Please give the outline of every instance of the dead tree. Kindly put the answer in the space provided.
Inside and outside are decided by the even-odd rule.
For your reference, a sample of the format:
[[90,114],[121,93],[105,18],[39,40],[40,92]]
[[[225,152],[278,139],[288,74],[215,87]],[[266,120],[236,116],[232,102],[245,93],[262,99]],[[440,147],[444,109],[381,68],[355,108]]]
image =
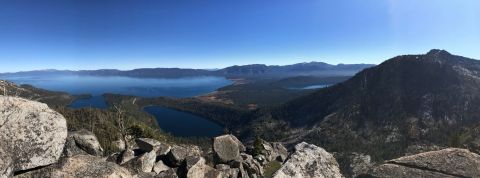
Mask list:
[[127,138],[128,134],[127,130],[125,126],[125,111],[119,106],[115,104],[113,105],[116,111],[117,117],[116,121],[117,123],[118,129],[125,144],[125,148],[128,149],[129,147],[128,140]]

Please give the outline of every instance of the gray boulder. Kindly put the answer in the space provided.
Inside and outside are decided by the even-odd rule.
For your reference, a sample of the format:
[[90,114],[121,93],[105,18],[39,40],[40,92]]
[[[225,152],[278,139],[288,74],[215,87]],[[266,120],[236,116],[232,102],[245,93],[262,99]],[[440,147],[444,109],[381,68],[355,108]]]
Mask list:
[[338,153],[334,153],[334,156],[338,162],[342,162],[340,169],[345,177],[356,177],[360,175],[362,175],[368,172],[368,171],[376,164],[372,161],[371,156],[361,153],[355,152],[344,152],[340,153],[336,152]]
[[133,176],[133,178],[155,178],[156,174],[153,172],[142,172],[140,173],[139,173]]
[[234,160],[238,159],[240,155],[240,152],[244,152],[246,150],[245,146],[234,136],[232,135],[224,135],[216,137],[215,137],[213,141],[213,149],[216,160],[220,163],[227,163]]
[[189,151],[185,148],[184,147],[175,145],[176,146],[173,146],[168,154],[168,160],[170,164],[170,165],[179,166],[180,166],[187,156],[187,151]]
[[266,141],[262,140],[262,145],[263,149],[261,153],[261,154],[265,156],[267,162],[268,161],[269,162],[275,160],[280,162],[284,162],[286,159],[288,155],[288,151],[287,150],[283,145],[282,143],[278,142],[274,142],[270,143]]
[[471,152],[465,149],[451,148],[436,151],[432,151],[404,157],[388,161],[387,162],[372,169],[368,175],[375,177],[449,177],[480,177],[480,155]]
[[137,145],[142,151],[149,152],[153,150],[158,151],[161,147],[162,149],[161,153],[162,152],[167,152],[164,154],[168,153],[168,151],[170,148],[170,146],[154,139],[146,138],[136,138],[135,141]]
[[176,172],[176,170],[175,170],[171,168],[165,171],[161,172],[154,177],[156,178],[178,178],[178,176]]
[[6,152],[0,147],[0,178],[5,178],[9,176],[13,173],[13,162],[11,158],[11,156],[4,156],[10,154]]
[[373,166],[374,163],[371,161],[371,157],[368,155],[367,155],[360,153],[351,153],[350,156],[350,162],[349,166],[351,170],[352,174],[353,177],[357,177],[359,175],[367,173],[369,169]]
[[222,178],[222,174],[220,172],[213,168],[207,165],[205,160],[203,157],[193,156],[189,156],[185,158],[185,162],[182,169],[183,173],[186,178],[206,178],[204,177],[213,178]]
[[103,149],[100,144],[96,136],[91,132],[83,129],[83,130],[76,131],[70,132],[68,134],[67,140],[65,144],[65,150],[66,156],[72,156],[78,154],[82,154],[87,153],[91,155],[98,156],[102,156],[103,154]]
[[264,174],[262,165],[257,161],[250,155],[243,153],[241,155],[242,162],[242,166],[245,171],[247,171],[249,176],[252,177],[263,177]]
[[20,98],[12,97],[0,96],[0,177],[5,176],[10,176],[12,172],[30,169],[51,164],[57,162],[62,153],[67,135],[67,130],[66,121],[64,117],[58,113],[52,110],[45,104]]
[[131,148],[127,149],[121,152],[118,158],[117,157],[118,164],[122,164],[129,161],[135,157],[135,152],[131,149],[129,149]]
[[275,178],[315,178],[336,178],[343,177],[340,172],[339,166],[333,155],[324,150],[324,149],[314,145],[303,142],[295,145],[295,152],[291,154],[287,160],[277,172],[272,176]]
[[214,167],[221,173],[221,177],[226,178],[237,178],[240,172],[238,168],[232,168],[228,165],[223,164],[219,164]]
[[276,160],[280,162],[284,162],[287,159],[288,155],[288,150],[284,147],[282,143],[278,142],[272,142],[271,145],[273,149],[273,154],[271,154],[270,159],[271,159],[270,161]]
[[155,164],[156,156],[156,152],[152,150],[151,152],[147,152],[126,162],[122,164],[121,165],[121,166],[126,168],[132,173],[139,174],[137,173],[146,172],[152,172]]
[[131,178],[132,176],[129,171],[114,163],[104,161],[102,158],[90,155],[83,155],[75,155],[71,157],[66,157],[57,163],[37,170],[30,171],[26,173],[15,176],[17,178],[26,178],[49,177],[96,177],[127,178]]
[[164,164],[162,160],[158,160],[160,161],[156,162],[153,168],[153,171],[157,174],[162,173],[160,172],[168,171],[170,168],[171,170],[171,168]]
[[114,153],[112,154],[108,156],[107,155],[106,161],[115,163],[119,163],[120,161],[121,153]]
[[176,167],[180,166],[187,156],[200,156],[203,154],[198,146],[188,145],[181,145],[183,146],[178,145],[174,145],[170,150],[167,155],[169,165],[178,166]]
[[171,150],[171,146],[167,144],[163,143],[161,143],[158,147],[156,152],[157,154],[157,156],[163,156],[167,155],[170,151]]

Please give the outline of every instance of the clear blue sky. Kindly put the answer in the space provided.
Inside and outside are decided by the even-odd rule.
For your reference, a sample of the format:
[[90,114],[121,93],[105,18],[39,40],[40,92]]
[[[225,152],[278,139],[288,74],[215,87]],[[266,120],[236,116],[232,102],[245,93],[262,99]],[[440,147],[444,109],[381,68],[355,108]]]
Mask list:
[[117,0],[0,0],[0,72],[39,69],[88,69],[109,68],[130,69],[144,67],[218,68],[236,64],[264,63],[269,64],[287,64],[310,61],[323,61],[329,63],[379,63],[395,55],[424,53],[433,48],[445,49],[453,53],[474,58],[480,59],[480,1],[476,0],[276,0],[135,0],[129,1]]

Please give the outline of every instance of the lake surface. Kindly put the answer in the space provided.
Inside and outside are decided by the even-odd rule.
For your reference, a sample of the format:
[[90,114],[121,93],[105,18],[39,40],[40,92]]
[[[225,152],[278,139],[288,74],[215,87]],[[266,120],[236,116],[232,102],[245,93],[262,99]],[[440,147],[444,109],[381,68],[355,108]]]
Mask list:
[[74,95],[85,94],[90,94],[94,97],[89,98],[79,99],[73,102],[70,107],[75,108],[92,107],[103,108],[107,107],[102,94],[107,93],[130,95],[145,97],[155,97],[164,96],[182,98],[195,96],[211,92],[221,87],[231,84],[232,82],[222,77],[214,77],[210,76],[194,77],[170,79],[151,79],[124,77],[107,77],[89,76],[67,75],[56,76],[55,74],[48,76],[32,76],[10,77],[3,77],[4,79],[12,81],[18,84],[29,84],[39,88],[55,91],[63,91]]
[[157,121],[160,125],[161,129],[172,134],[176,136],[184,137],[199,136],[208,137],[212,137],[220,135],[223,133],[223,127],[216,123],[203,118],[192,114],[163,107],[157,106],[150,106],[144,108],[144,112],[145,111],[155,116]]
[[312,85],[301,87],[291,87],[288,89],[301,90],[306,90],[319,89],[327,87],[332,85],[330,84],[320,84],[318,85]]

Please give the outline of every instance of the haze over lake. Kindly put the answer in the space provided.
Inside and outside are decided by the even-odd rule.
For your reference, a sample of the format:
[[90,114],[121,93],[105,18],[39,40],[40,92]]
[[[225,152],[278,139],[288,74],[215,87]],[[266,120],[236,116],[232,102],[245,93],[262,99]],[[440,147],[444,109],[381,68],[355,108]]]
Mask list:
[[109,77],[89,76],[75,75],[47,75],[43,76],[32,76],[10,77],[2,77],[18,84],[29,84],[41,88],[54,91],[60,91],[67,92],[71,94],[90,94],[96,96],[106,93],[140,96],[145,97],[153,97],[166,96],[183,98],[181,97],[189,97],[204,94],[213,91],[218,88],[231,84],[232,82],[222,77],[203,76],[197,77],[160,79],[121,77],[119,76]]

